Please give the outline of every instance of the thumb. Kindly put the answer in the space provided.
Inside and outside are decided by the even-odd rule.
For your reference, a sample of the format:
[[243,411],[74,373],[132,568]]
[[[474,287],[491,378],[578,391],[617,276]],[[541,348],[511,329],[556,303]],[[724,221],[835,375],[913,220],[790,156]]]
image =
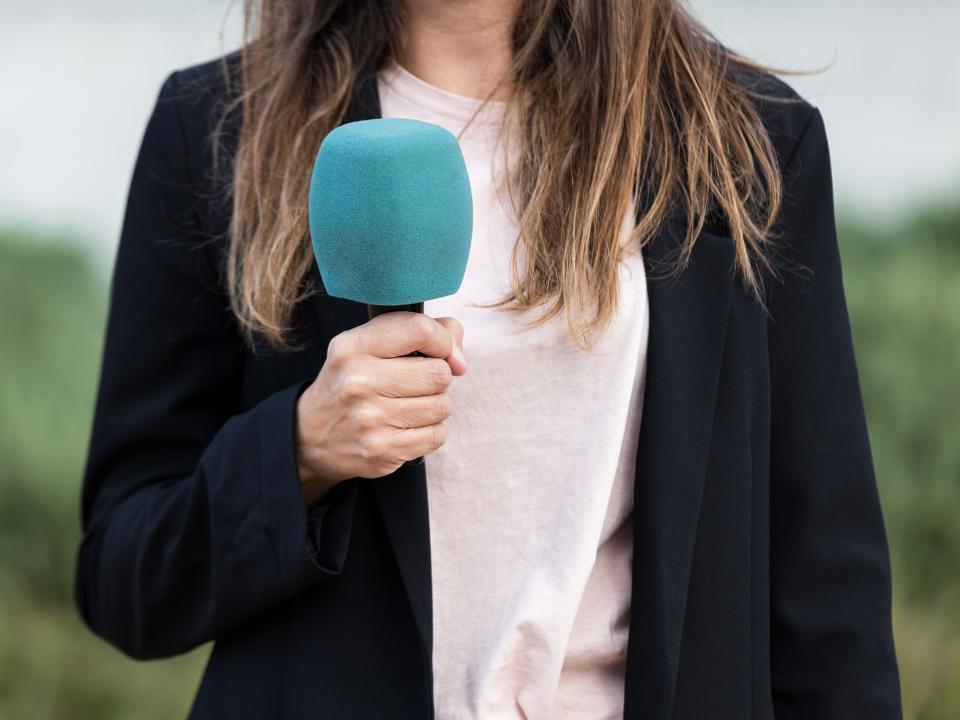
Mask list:
[[451,356],[459,362],[465,372],[466,366],[466,362],[463,350],[463,345],[464,329],[462,324],[455,318],[448,316],[433,318],[441,325],[450,332],[455,344],[455,348]]
[[463,345],[464,328],[461,323],[455,318],[446,316],[444,317],[434,318],[437,322],[444,326],[451,334],[462,353]]

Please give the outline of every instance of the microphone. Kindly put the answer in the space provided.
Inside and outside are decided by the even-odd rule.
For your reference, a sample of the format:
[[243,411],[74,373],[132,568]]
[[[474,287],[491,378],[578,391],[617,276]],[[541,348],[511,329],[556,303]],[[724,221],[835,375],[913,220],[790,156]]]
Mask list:
[[[424,301],[455,294],[462,284],[470,249],[473,220],[472,194],[464,159],[455,136],[440,125],[407,118],[378,118],[344,123],[328,133],[319,147],[311,176],[308,207],[309,227],[314,255],[327,294],[366,304],[368,320],[387,311],[423,312]],[[423,456],[405,462],[405,466],[423,464]],[[423,356],[416,350],[408,355]]]

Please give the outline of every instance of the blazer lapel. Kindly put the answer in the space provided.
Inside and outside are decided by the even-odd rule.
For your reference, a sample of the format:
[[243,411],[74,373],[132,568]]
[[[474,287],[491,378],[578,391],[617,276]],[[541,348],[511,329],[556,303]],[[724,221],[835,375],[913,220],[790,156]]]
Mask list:
[[[403,466],[393,475],[366,481],[378,504],[414,617],[424,657],[426,677],[431,680],[432,644],[432,600],[429,525],[425,466],[421,464],[416,466]],[[361,303],[328,297],[324,294],[315,294],[312,298],[314,309],[324,329],[333,334],[366,322],[366,306]],[[343,123],[381,117],[376,74],[366,74],[358,84]],[[319,270],[314,262],[313,271],[319,281]]]
[[667,720],[672,714],[690,569],[703,489],[733,281],[734,248],[732,239],[704,232],[698,237],[688,265],[678,277],[665,278],[666,262],[684,232],[679,223],[670,223],[644,249],[650,317],[646,380],[636,464],[632,596],[626,672],[625,717],[634,720]]

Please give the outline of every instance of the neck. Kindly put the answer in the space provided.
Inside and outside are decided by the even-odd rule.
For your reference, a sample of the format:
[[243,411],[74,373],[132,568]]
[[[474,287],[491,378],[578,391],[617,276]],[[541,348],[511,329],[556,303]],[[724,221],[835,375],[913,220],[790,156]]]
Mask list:
[[[405,8],[406,41],[403,54],[397,61],[412,73],[430,84],[460,95],[484,98],[507,73],[511,60],[511,31],[519,0],[407,0]],[[491,100],[508,100],[512,91],[506,83],[498,87]]]

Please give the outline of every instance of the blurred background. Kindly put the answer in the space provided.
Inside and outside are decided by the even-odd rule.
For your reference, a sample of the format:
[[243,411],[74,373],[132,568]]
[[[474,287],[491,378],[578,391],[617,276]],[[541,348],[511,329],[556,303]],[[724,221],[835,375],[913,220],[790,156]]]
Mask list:
[[[83,4],[64,0],[4,1],[0,9],[0,428],[0,718],[184,718],[210,646],[170,660],[140,663],[129,660],[84,629],[71,603],[73,560],[79,536],[79,491],[97,380],[111,268],[136,151],[160,85],[169,72],[237,48],[240,35],[239,9],[222,0],[87,0]],[[895,629],[907,719],[960,719],[960,263],[960,4],[953,0],[854,0],[789,3],[754,0],[691,0],[691,7],[733,48],[774,66],[808,71],[829,65],[821,74],[786,79],[823,112],[831,144],[844,277],[875,463],[894,563]]]

